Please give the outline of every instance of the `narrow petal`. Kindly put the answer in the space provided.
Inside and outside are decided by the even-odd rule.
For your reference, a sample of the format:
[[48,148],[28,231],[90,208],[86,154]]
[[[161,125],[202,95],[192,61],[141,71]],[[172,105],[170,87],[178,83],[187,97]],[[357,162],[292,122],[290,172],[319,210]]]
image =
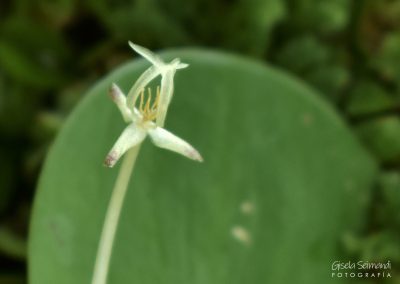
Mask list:
[[157,117],[156,122],[157,126],[163,127],[167,113],[168,108],[171,101],[174,89],[174,85],[173,78],[174,80],[175,69],[169,69],[162,75],[161,86],[160,96],[157,113]]
[[146,131],[133,123],[126,127],[106,157],[105,162],[104,160],[104,165],[108,167],[113,167],[123,154],[132,147],[137,145],[143,141],[146,136]]
[[129,44],[132,49],[145,58],[150,62],[155,65],[159,67],[160,67],[166,64],[155,54],[148,49],[144,47],[140,46],[129,41]]
[[127,106],[132,109],[133,109],[135,104],[138,97],[142,91],[150,82],[151,81],[161,73],[160,69],[155,66],[151,66],[141,75],[132,87],[129,92],[127,96]]
[[173,59],[168,65],[167,63],[167,66],[172,68],[176,70],[177,69],[183,69],[188,67],[190,65],[185,63],[180,62],[180,59],[178,58]]
[[203,159],[196,149],[193,148],[190,144],[166,130],[160,127],[153,128],[148,131],[149,135],[156,146],[172,151],[176,152],[185,156],[193,160],[201,162],[203,161]]
[[190,64],[183,63],[179,63],[176,68],[177,69],[183,69],[188,67],[189,65]]
[[109,91],[109,95],[119,109],[122,115],[125,122],[129,122],[133,121],[133,117],[134,115],[131,111],[127,106],[126,102],[126,98],[125,96],[119,87],[114,83],[113,83]]

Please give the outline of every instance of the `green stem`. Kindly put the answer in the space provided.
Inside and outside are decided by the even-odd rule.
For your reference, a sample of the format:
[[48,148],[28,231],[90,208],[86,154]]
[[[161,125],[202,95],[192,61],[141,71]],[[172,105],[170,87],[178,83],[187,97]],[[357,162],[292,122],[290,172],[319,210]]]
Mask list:
[[107,211],[102,231],[96,259],[95,263],[94,272],[92,280],[92,284],[106,284],[112,250],[115,236],[118,225],[119,218],[128,186],[131,174],[133,170],[140,147],[138,144],[127,152],[122,164],[115,184]]

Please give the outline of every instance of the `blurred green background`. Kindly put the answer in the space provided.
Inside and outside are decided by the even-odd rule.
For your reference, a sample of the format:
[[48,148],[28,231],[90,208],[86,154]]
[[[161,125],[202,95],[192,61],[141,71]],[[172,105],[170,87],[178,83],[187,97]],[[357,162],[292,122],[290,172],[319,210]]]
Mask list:
[[97,79],[122,63],[136,56],[127,46],[128,39],[154,50],[183,46],[203,46],[242,54],[267,62],[300,78],[318,90],[321,95],[331,102],[380,164],[381,173],[374,189],[373,203],[369,207],[369,223],[363,236],[348,236],[345,241],[348,251],[365,259],[384,260],[389,258],[396,266],[400,261],[400,118],[400,0],[218,0],[197,0],[189,1],[167,0],[84,0],[2,0],[0,4],[0,255],[0,283],[26,283],[26,241],[32,202],[39,172],[49,145],[68,114],[84,93]]

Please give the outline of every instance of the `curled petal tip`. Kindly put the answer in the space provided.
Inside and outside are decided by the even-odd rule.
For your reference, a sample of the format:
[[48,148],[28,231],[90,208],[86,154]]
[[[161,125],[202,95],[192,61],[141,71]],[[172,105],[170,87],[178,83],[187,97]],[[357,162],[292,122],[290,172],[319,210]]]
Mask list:
[[169,64],[170,68],[171,66],[175,69],[183,69],[189,66],[189,64],[181,62],[180,59],[181,58],[176,58],[172,60]]
[[128,41],[129,46],[136,52],[140,54],[141,54],[141,53],[145,48],[142,47],[138,45],[133,43],[132,41]]
[[186,63],[179,63],[177,67],[175,68],[178,69],[183,69],[188,67],[190,65]]
[[108,93],[111,99],[115,101],[116,100],[121,96],[121,91],[118,86],[114,83],[113,82],[110,88]]
[[132,43],[134,42],[129,41],[128,43],[133,50],[140,55],[145,58],[154,65],[158,67],[164,66],[165,64],[158,56],[148,49],[139,45]]
[[109,153],[106,157],[103,164],[104,164],[104,166],[111,168],[114,166],[117,161],[117,156],[118,156],[116,151],[113,151]]
[[128,41],[129,46],[133,49],[137,48],[136,47],[136,46],[132,41]]
[[204,161],[202,157],[198,151],[194,149],[190,149],[192,150],[188,151],[187,156],[192,159],[199,162],[203,162]]

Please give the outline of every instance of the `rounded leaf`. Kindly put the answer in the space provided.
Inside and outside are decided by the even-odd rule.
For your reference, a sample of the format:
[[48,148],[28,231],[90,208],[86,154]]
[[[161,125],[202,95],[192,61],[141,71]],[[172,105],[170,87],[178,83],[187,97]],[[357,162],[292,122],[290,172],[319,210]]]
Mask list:
[[[317,97],[312,90],[287,75],[255,62],[235,56],[200,50],[181,50],[162,54],[165,61],[177,57],[191,66],[175,74],[175,92],[164,128],[192,144],[204,156],[204,163],[198,163],[156,147],[146,139],[140,153],[128,191],[115,241],[108,283],[177,284],[293,283],[294,275],[297,283],[343,283],[344,279],[331,278],[331,262],[340,257],[340,240],[345,233],[357,229],[363,221],[364,211],[376,165],[331,108]],[[114,81],[126,92],[150,63],[141,60],[126,64],[96,85],[71,115],[52,147],[42,173],[34,206],[30,243],[29,275],[31,284],[90,284],[99,239],[107,206],[119,166],[109,169],[101,166],[105,156],[125,126],[118,110],[107,96],[107,90]]]

